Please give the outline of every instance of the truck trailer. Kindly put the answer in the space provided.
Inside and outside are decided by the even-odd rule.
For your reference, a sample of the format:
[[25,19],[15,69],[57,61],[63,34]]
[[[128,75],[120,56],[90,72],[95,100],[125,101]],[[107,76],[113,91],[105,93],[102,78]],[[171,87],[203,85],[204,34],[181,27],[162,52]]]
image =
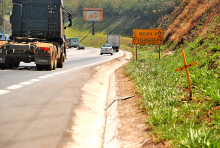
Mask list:
[[110,44],[112,47],[114,51],[118,52],[119,51],[120,43],[120,35],[107,35],[107,44]]
[[[62,68],[65,60],[66,54],[66,46],[64,29],[67,27],[71,27],[72,25],[71,13],[69,13],[64,9],[63,0],[12,0],[13,6],[12,13],[10,17],[10,22],[12,26],[12,35],[10,36],[10,40],[0,41],[0,69],[7,69],[11,68],[18,67],[21,61],[26,63],[35,62],[36,66],[38,70],[47,69],[45,70],[50,70],[58,68]],[[67,26],[64,25],[68,22]]]
[[66,38],[67,47],[69,48],[74,47],[74,48],[79,47],[79,37],[68,37],[70,38]]

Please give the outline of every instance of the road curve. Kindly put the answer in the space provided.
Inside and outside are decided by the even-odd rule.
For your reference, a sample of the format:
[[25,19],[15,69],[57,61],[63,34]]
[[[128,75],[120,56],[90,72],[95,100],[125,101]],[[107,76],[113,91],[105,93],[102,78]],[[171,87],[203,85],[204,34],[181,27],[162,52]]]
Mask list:
[[62,146],[64,141],[67,142],[73,139],[65,139],[68,130],[72,127],[75,114],[75,109],[83,103],[82,98],[82,88],[96,71],[93,67],[100,65],[102,63],[122,56],[122,52],[114,52],[114,56],[106,55],[99,55],[99,49],[93,48],[87,48],[84,50],[78,50],[75,48],[71,48],[67,50],[67,57],[63,68],[50,71],[37,71],[34,63],[21,63],[19,67],[15,69],[4,70],[0,70],[0,138],[0,147],[15,148],[40,148],[38,147],[47,148],[52,148]]

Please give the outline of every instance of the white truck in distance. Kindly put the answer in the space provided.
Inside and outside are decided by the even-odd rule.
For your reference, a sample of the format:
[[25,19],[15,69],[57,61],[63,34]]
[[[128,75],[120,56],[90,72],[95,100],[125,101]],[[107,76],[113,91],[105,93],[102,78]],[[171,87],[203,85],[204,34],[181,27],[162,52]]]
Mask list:
[[108,35],[107,38],[107,44],[110,44],[112,46],[113,50],[115,50],[117,53],[119,51],[120,43],[120,35]]

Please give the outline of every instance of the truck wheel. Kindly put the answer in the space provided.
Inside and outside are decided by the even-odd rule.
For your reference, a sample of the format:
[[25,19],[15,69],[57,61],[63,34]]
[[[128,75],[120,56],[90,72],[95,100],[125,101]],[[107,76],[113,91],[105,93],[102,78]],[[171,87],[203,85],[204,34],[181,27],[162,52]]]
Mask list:
[[52,59],[51,58],[51,63],[49,65],[45,65],[46,70],[52,70],[54,68],[55,58],[55,54],[54,52]]
[[117,53],[119,50],[116,50]]
[[36,64],[37,69],[39,70],[43,70],[43,65]]
[[1,66],[3,66],[3,69],[10,69],[14,66],[13,65],[12,61],[10,57],[5,57],[5,63]]
[[62,68],[63,66],[64,59],[65,57],[64,58],[63,53],[61,53],[60,59],[59,59],[57,64],[57,68]]
[[0,63],[0,67],[1,69],[5,69],[5,64],[4,63]]
[[19,61],[15,61],[13,65],[14,68],[15,66],[15,68],[19,67],[20,63]]
[[46,70],[52,70],[53,68],[54,58],[52,61],[51,59],[51,64],[49,65],[45,65]]
[[57,67],[57,59],[55,55],[53,66],[53,69],[54,71]]
[[54,46],[54,58],[53,62],[54,61],[53,65],[53,69],[54,71],[57,67],[57,57],[56,46]]

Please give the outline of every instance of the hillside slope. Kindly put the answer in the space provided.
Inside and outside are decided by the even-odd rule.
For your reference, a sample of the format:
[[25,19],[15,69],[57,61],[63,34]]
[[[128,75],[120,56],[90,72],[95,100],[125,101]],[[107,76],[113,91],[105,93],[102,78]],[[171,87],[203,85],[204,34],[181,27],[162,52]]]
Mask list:
[[[141,95],[140,107],[148,116],[146,123],[152,127],[151,132],[157,142],[164,142],[171,147],[205,147],[216,148],[220,147],[220,8],[220,0],[184,0],[180,6],[170,15],[161,17],[159,28],[164,28],[164,38],[165,44],[161,46],[162,59],[158,59],[158,46],[139,46],[138,51],[138,62],[134,59],[126,65],[126,73],[130,75],[135,84],[137,93]],[[199,64],[189,67],[189,71],[192,87],[192,92],[193,96],[189,98],[189,87],[185,70],[176,72],[175,69],[183,66],[183,59],[181,49],[184,49],[186,60],[188,64],[197,61]]]
[[[178,45],[183,44],[184,41],[193,41],[197,38],[201,38],[200,42],[205,39],[209,38],[211,33],[213,36],[218,37],[220,33],[220,1],[218,0],[184,0],[183,2],[170,16],[170,17],[165,18],[163,24],[159,26],[164,28],[166,31],[164,38],[165,42],[167,41],[174,42],[175,45]],[[171,25],[168,27],[167,29],[167,25]]]
[[[95,22],[95,34],[101,35],[114,34],[118,34],[125,37],[132,37],[132,30],[135,29],[139,29],[144,28],[146,29],[150,27],[151,25],[151,24],[139,18],[125,18],[127,17],[122,18],[108,17],[104,17],[104,20],[100,22]],[[73,36],[76,34],[83,34],[85,35],[92,34],[92,22],[89,22],[83,21],[82,17],[74,17],[73,20],[73,26],[66,31],[66,35],[69,36]]]

